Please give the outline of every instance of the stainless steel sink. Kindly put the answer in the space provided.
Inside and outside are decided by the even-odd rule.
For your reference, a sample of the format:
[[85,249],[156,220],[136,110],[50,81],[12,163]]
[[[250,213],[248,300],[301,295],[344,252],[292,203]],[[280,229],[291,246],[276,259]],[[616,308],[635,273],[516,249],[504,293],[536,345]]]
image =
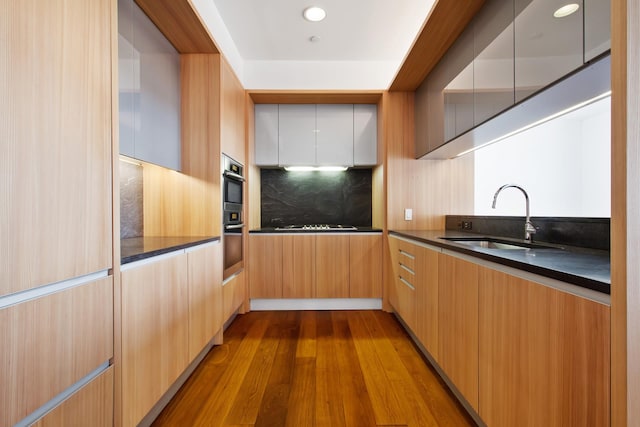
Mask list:
[[476,247],[491,249],[512,250],[545,249],[549,247],[540,245],[522,242],[515,242],[493,238],[481,237],[474,238],[470,237],[440,237],[441,239],[457,243],[459,243]]
[[358,228],[350,225],[334,224],[312,224],[310,225],[292,225],[281,227],[276,227],[276,230],[281,231],[331,231],[354,230]]

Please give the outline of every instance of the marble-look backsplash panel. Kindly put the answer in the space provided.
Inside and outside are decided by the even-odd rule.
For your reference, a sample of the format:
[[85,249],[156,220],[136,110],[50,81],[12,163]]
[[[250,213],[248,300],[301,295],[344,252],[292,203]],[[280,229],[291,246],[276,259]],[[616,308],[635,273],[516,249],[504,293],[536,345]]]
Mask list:
[[372,169],[352,169],[342,172],[289,172],[279,169],[261,169],[261,224],[262,228],[302,224],[339,224],[365,227],[372,225]]
[[143,168],[142,166],[120,161],[120,235],[121,239],[143,236]]

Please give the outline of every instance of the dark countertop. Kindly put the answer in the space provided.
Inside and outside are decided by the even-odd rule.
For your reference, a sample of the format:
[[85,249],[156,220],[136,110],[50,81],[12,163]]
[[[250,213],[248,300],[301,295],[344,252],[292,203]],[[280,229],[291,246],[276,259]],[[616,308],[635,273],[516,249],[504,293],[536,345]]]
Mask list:
[[209,237],[204,236],[200,237],[147,237],[127,238],[121,240],[121,265],[178,250],[184,249],[206,243],[220,240],[219,236]]
[[341,230],[342,229],[320,230],[302,230],[298,229],[294,230],[282,230],[274,228],[268,227],[264,228],[249,230],[249,233],[254,234],[258,234],[262,233],[267,234],[280,234],[284,233],[291,234],[297,234],[320,233],[381,233],[382,230],[378,228],[366,227],[359,227],[355,230],[351,229],[347,229]]
[[[390,231],[390,235],[396,235],[478,258],[537,274],[597,291],[610,294],[610,255],[608,251],[556,245],[551,245],[547,248],[535,248],[523,250],[495,249],[483,248],[440,239],[439,237],[465,237],[476,238],[484,236],[478,234],[447,230],[443,231],[430,231],[411,230],[407,231]],[[493,236],[485,236],[498,238],[502,240],[517,242],[517,239],[512,239]],[[546,245],[542,241],[537,244]]]

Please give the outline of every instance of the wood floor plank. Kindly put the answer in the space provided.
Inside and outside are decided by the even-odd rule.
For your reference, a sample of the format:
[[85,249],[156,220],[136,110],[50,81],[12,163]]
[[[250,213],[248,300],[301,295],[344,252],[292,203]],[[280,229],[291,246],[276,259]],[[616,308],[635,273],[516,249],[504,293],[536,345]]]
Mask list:
[[351,427],[372,426],[376,425],[372,403],[365,382],[361,367],[348,323],[349,312],[332,312],[332,325],[337,362],[340,375],[342,400],[346,426]]
[[330,312],[321,312],[317,314],[317,346],[316,369],[316,422],[318,426],[328,426],[341,427],[346,425],[344,413],[341,379],[342,376],[339,367],[334,341],[332,321]]
[[429,363],[423,359],[419,351],[412,342],[409,336],[396,319],[390,316],[378,316],[378,320],[382,324],[386,335],[392,343],[404,365],[414,380],[420,394],[429,407],[438,424],[445,426],[474,426],[475,422],[470,417],[448,389],[446,385]]
[[285,426],[290,427],[294,427],[305,426],[312,427],[316,426],[315,417],[316,369],[316,359],[312,357],[304,358],[296,357],[294,369],[293,380],[289,396],[288,409]]
[[301,358],[309,358],[316,357],[316,312],[312,311],[303,311],[301,314],[301,319],[300,336],[298,342],[296,357]]

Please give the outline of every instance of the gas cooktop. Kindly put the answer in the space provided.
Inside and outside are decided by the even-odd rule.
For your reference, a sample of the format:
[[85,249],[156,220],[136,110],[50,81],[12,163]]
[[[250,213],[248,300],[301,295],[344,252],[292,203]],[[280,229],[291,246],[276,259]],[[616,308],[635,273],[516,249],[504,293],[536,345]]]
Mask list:
[[351,225],[333,224],[307,224],[303,225],[292,225],[280,227],[276,227],[276,230],[295,231],[329,231],[333,230],[337,231],[342,230],[357,230],[357,227]]

